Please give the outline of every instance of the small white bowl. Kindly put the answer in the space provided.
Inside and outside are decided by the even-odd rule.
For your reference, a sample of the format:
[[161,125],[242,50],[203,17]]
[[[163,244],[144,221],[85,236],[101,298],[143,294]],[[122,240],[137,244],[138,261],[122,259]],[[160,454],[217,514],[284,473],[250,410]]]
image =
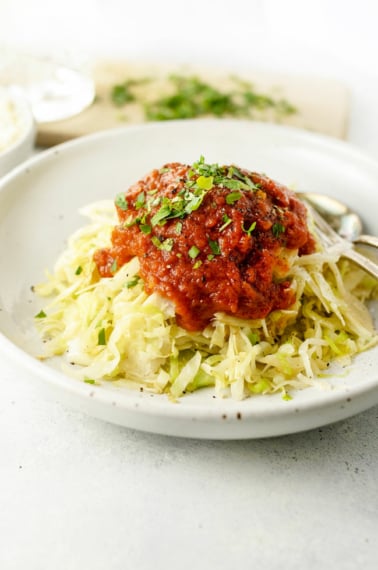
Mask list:
[[[27,101],[18,91],[11,88],[0,88],[0,113],[6,113],[6,116],[0,116],[0,151],[0,177],[4,175],[16,166],[28,158],[33,152],[36,134],[36,127],[33,115]],[[13,125],[14,128],[7,128]]]

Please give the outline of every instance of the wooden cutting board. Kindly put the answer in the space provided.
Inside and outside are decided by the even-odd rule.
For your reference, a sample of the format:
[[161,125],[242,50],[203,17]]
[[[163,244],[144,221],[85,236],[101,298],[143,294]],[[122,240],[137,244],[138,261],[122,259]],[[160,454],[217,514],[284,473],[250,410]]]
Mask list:
[[[256,112],[252,118],[265,121],[271,121],[302,128],[340,138],[345,138],[347,131],[349,106],[347,89],[337,81],[316,77],[272,74],[259,72],[234,72],[185,66],[178,67],[133,63],[121,61],[103,61],[94,66],[93,73],[96,89],[96,98],[91,106],[76,116],[62,121],[40,124],[38,128],[37,145],[47,147],[87,134],[115,127],[145,122],[144,110],[140,100],[153,100],[164,94],[168,94],[171,87],[169,76],[173,73],[183,75],[196,76],[225,92],[235,87],[235,76],[252,84],[254,91],[270,96],[276,100],[283,98],[296,108],[296,113],[287,115],[283,114],[278,116],[270,111]],[[139,86],[137,102],[130,103],[122,107],[115,106],[111,99],[111,91],[113,86],[131,78],[148,80]]]

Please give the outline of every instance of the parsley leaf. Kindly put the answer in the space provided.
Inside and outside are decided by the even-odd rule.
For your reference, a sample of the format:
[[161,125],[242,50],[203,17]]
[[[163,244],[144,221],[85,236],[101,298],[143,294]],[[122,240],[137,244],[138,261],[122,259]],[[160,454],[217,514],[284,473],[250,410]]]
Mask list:
[[133,278],[128,281],[127,281],[125,285],[127,289],[135,287],[138,283],[140,279],[139,275],[135,275]]
[[168,238],[163,241],[160,240],[157,236],[153,236],[151,239],[152,243],[159,249],[163,251],[167,251],[170,252],[173,248],[174,242],[173,238]]
[[94,385],[95,384],[95,380],[90,378],[84,378],[84,382],[90,384]]
[[117,260],[118,259],[114,259],[110,268],[111,273],[114,274],[116,273],[118,267]]
[[222,221],[224,222],[220,228],[219,229],[220,232],[224,230],[226,227],[232,223],[232,219],[226,214],[225,213],[222,217]]
[[168,198],[164,197],[162,205],[158,211],[152,216],[151,221],[152,226],[156,226],[156,225],[161,223],[161,222],[165,223],[164,221],[169,217],[172,211],[172,203]]
[[274,223],[272,227],[272,232],[275,237],[279,237],[281,234],[285,232],[285,226],[279,223]]
[[221,250],[218,242],[209,239],[208,242],[211,250],[214,255],[219,255],[221,254]]
[[144,233],[146,235],[150,234],[152,230],[151,226],[148,224],[140,224],[139,227],[142,233]]
[[256,221],[254,221],[254,223],[253,221],[248,229],[245,229],[244,224],[243,227],[243,231],[248,234],[250,235],[253,230],[255,229],[256,225]]
[[135,202],[135,208],[138,209],[142,208],[144,206],[146,197],[144,192],[140,192],[137,197],[136,201]]
[[209,176],[207,177],[202,175],[197,178],[196,183],[196,184],[200,189],[209,190],[213,187],[213,176]]
[[105,329],[103,328],[101,328],[98,334],[98,345],[102,345],[102,346],[106,345],[106,338]]
[[240,199],[242,195],[240,191],[230,192],[226,197],[226,202],[228,205],[232,205],[233,204]]
[[123,193],[121,193],[116,196],[115,203],[118,208],[124,211],[126,211],[128,208],[128,203]]
[[45,318],[47,316],[45,312],[42,310],[34,316],[36,317],[34,318]]
[[190,258],[194,259],[200,254],[200,250],[194,245],[189,249],[188,254]]

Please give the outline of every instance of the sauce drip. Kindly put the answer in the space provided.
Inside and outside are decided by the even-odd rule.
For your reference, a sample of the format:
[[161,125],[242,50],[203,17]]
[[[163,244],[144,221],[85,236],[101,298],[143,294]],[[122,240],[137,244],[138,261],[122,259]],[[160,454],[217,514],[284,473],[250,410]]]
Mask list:
[[272,310],[289,308],[296,300],[288,274],[293,257],[314,252],[315,242],[308,229],[306,208],[288,188],[263,175],[233,166],[207,165],[202,158],[192,166],[176,163],[169,163],[159,170],[155,169],[134,185],[124,194],[118,195],[115,202],[120,223],[112,230],[112,247],[96,251],[94,258],[100,276],[109,277],[134,256],[139,257],[140,267],[139,275],[144,280],[144,288],[147,293],[157,292],[174,303],[177,323],[189,331],[202,330],[218,311],[246,319],[265,318]]

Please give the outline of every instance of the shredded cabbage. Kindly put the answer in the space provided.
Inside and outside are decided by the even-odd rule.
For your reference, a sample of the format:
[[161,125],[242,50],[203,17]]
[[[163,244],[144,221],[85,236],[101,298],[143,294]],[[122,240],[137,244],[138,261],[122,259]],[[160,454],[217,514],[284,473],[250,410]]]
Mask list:
[[220,313],[216,314],[212,322],[202,332],[188,332],[176,324],[173,304],[157,294],[146,295],[138,275],[139,265],[137,257],[118,270],[112,278],[98,278],[92,254],[98,249],[110,245],[111,230],[116,222],[113,201],[102,201],[84,208],[81,213],[90,218],[90,223],[74,234],[45,282],[35,287],[37,294],[50,299],[36,323],[45,343],[44,358],[64,354],[64,370],[84,381],[97,384],[106,381],[161,393],[166,392],[174,399],[202,387],[213,386],[217,396],[241,399],[254,394],[270,394],[281,392],[287,398],[291,389],[301,389],[321,383],[330,362],[336,361],[343,365],[348,364],[352,356],[375,345],[378,339],[371,316],[364,303],[376,293],[376,282],[361,270],[340,257],[337,247],[295,258],[290,273],[296,293],[296,302],[290,309],[273,311],[266,319],[244,320]]

